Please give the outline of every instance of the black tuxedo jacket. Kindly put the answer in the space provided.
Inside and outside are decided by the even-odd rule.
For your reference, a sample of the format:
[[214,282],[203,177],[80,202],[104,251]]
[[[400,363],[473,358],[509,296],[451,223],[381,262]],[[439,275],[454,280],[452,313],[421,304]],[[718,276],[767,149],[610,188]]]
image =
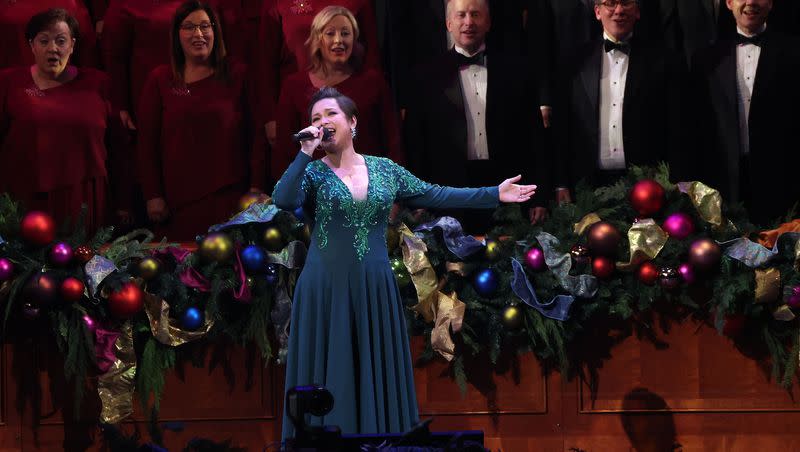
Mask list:
[[[681,174],[679,153],[690,137],[683,126],[682,114],[686,101],[687,74],[683,60],[676,54],[633,38],[631,44],[623,107],[623,140],[626,165],[651,165],[661,161],[670,162],[674,174]],[[560,79],[565,81],[555,123],[557,141],[559,149],[556,182],[559,186],[573,187],[576,182],[585,179],[591,183],[599,170],[600,77],[604,53],[602,40],[598,39],[584,47],[572,65]]]
[[[452,49],[435,61],[421,68],[416,75],[412,100],[408,108],[405,123],[408,159],[415,173],[429,182],[454,186],[474,186],[474,182],[467,179],[467,121],[456,51]],[[546,191],[547,184],[540,177],[536,156],[543,154],[537,147],[541,127],[534,93],[527,85],[522,67],[525,63],[519,58],[509,58],[487,50],[487,63],[488,77],[486,115],[486,129],[490,158],[501,173],[493,175],[497,182],[522,172],[526,181],[540,185],[539,193]],[[544,200],[545,196],[536,196]]]
[[800,40],[768,29],[762,44],[755,78],[748,121],[749,135],[749,166],[742,167],[739,125],[738,90],[736,78],[736,45],[732,39],[726,39],[698,53],[693,64],[693,78],[695,82],[695,95],[699,103],[697,122],[701,125],[697,140],[704,159],[701,179],[708,179],[711,185],[720,190],[725,201],[744,201],[754,221],[762,222],[773,219],[785,213],[792,204],[800,199],[800,185],[797,180],[797,173],[800,163],[800,140],[797,133],[800,116],[797,109],[800,104]]

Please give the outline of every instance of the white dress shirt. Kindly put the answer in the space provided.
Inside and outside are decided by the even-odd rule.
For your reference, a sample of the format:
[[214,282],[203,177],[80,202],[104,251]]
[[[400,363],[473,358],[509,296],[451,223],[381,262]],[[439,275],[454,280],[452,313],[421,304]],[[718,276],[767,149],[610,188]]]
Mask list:
[[[599,122],[599,168],[606,170],[625,169],[625,159],[623,137],[623,112],[624,98],[629,59],[626,53],[615,49],[608,52],[603,53],[600,83],[599,105],[600,109]],[[604,38],[616,42],[615,39],[604,33]]]
[[[488,73],[487,67],[479,65],[471,65],[460,67],[460,77],[466,116],[467,130],[467,160],[486,160],[490,158],[486,131],[486,108]],[[454,46],[456,52],[469,57],[485,50],[485,45],[482,45],[476,53],[471,54],[458,46]]]
[[[761,47],[753,44],[738,44],[736,47],[736,71],[738,102],[739,124],[741,151],[744,155],[749,154],[749,114],[755,78],[761,51]],[[749,37],[754,36],[737,27],[738,34]],[[760,33],[763,33],[766,28],[765,24]]]

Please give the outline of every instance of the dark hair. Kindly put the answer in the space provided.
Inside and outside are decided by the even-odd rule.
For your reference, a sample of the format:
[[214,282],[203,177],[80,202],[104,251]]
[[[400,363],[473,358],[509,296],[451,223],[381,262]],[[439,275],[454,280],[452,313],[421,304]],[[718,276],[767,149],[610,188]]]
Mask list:
[[326,86],[317,91],[311,98],[308,108],[308,116],[311,117],[311,113],[314,105],[318,102],[325,99],[334,99],[343,113],[347,116],[348,120],[354,117],[358,118],[358,110],[354,101],[340,92],[336,88]]
[[211,22],[214,35],[214,44],[209,57],[211,66],[214,70],[215,77],[225,80],[227,80],[228,70],[224,40],[218,16],[209,4],[198,0],[188,0],[180,5],[176,10],[172,22],[172,26],[170,31],[171,49],[171,64],[173,76],[175,80],[183,83],[183,72],[185,68],[186,58],[180,40],[180,28],[184,19],[194,12],[200,10],[205,11]]
[[41,32],[51,27],[60,22],[65,22],[69,28],[71,37],[77,41],[80,39],[79,22],[66,10],[62,8],[52,8],[36,14],[28,21],[25,30],[25,37],[27,41],[31,41]]

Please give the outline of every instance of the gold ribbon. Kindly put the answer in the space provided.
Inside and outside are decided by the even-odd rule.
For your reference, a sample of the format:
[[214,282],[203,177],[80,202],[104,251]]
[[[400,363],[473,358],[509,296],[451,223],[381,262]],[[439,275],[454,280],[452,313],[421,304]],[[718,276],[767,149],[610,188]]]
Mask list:
[[397,227],[401,237],[401,244],[404,264],[409,272],[412,282],[415,287],[419,301],[417,305],[410,308],[423,317],[426,322],[432,322],[434,318],[434,309],[433,305],[435,300],[438,286],[438,278],[426,255],[427,247],[422,239],[416,236],[404,223]]
[[687,193],[701,218],[716,227],[722,226],[722,201],[720,193],[716,190],[698,181],[693,181],[689,187]]
[[438,297],[435,306],[435,317],[434,326],[431,335],[431,347],[449,362],[454,358],[455,346],[450,333],[451,328],[454,333],[460,331],[462,326],[466,307],[464,303],[459,300],[457,294],[454,292],[449,296],[437,291]]
[[755,303],[768,303],[777,299],[780,295],[781,276],[780,271],[776,268],[770,268],[766,269],[755,269]]
[[654,220],[650,219],[644,219],[632,225],[628,232],[628,236],[630,247],[630,259],[628,263],[621,262],[617,263],[617,268],[623,271],[629,270],[641,263],[645,261],[654,259],[660,252],[667,242],[668,236]]
[[208,312],[205,313],[204,324],[200,329],[193,331],[182,330],[178,325],[179,321],[169,317],[170,307],[168,303],[151,294],[145,293],[145,308],[150,324],[151,331],[155,339],[165,345],[173,346],[178,346],[191,341],[199,339],[206,335],[210,330],[214,323],[213,319],[209,319]]
[[136,356],[133,346],[133,338],[131,322],[127,321],[121,326],[120,335],[115,342],[114,349],[116,358],[110,370],[98,378],[98,394],[102,404],[100,419],[102,423],[117,424],[133,413],[133,396],[135,383],[136,365]]
[[573,230],[576,235],[581,235],[592,225],[603,220],[595,213],[590,213],[585,216],[577,223],[574,224]]
[[773,318],[779,321],[790,321],[794,320],[796,316],[794,314],[789,306],[785,305],[781,305],[777,310],[773,312]]

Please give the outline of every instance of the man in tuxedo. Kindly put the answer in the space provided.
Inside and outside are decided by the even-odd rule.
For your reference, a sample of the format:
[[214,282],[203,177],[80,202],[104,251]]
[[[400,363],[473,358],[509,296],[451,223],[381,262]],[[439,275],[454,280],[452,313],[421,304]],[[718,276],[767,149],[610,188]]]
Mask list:
[[[638,0],[595,0],[594,8],[595,18],[602,24],[603,32],[579,51],[572,64],[561,78],[566,83],[556,107],[563,120],[557,119],[554,124],[559,151],[556,171],[557,199],[562,202],[571,200],[568,190],[582,179],[595,186],[612,183],[623,174],[629,165],[653,165],[660,161],[676,162],[675,155],[687,142],[681,118],[687,81],[687,75],[683,60],[678,56],[635,35],[634,26],[640,16]],[[672,167],[676,173],[681,173],[677,167]]]
[[[494,185],[508,177],[522,172],[526,179],[538,184],[540,193],[547,184],[538,178],[533,142],[538,138],[538,131],[530,105],[536,105],[533,93],[526,85],[525,62],[519,57],[510,57],[498,52],[485,39],[492,24],[486,0],[450,0],[447,5],[446,27],[454,43],[453,48],[418,71],[405,122],[407,154],[416,174],[427,181],[443,185],[466,186]],[[531,207],[529,213],[532,221],[542,220],[546,210],[541,206]],[[476,220],[474,230],[483,233],[481,222]]]
[[770,29],[767,19],[773,4],[772,0],[726,0],[727,7],[732,11],[736,21],[737,34],[729,39],[722,39],[713,46],[698,53],[693,63],[696,94],[700,107],[696,109],[698,122],[706,118],[705,134],[700,134],[698,141],[704,156],[701,178],[705,178],[722,193],[724,201],[744,202],[756,224],[772,220],[785,213],[800,197],[800,186],[797,182],[797,172],[800,167],[800,141],[797,137],[798,118],[797,108],[800,103],[800,85],[796,82],[800,69],[800,44],[797,39]]

